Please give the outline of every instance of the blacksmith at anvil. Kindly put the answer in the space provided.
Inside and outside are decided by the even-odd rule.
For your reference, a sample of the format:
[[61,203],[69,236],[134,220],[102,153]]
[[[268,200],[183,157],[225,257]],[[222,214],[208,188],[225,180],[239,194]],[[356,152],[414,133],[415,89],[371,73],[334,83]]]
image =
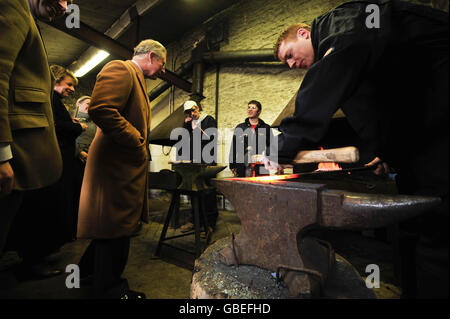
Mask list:
[[274,139],[270,126],[263,121],[260,117],[262,110],[262,106],[260,102],[255,100],[248,101],[247,112],[248,116],[243,123],[237,125],[233,133],[232,145],[231,145],[229,157],[229,166],[235,176],[238,177],[252,176],[254,172],[255,176],[262,174],[270,174],[264,167],[258,167],[252,166],[252,155],[263,154],[263,153],[269,155],[270,145],[270,141]]
[[[447,13],[423,6],[388,0],[384,1],[360,1],[346,3],[314,19],[310,26],[302,23],[291,26],[280,35],[274,47],[275,56],[291,68],[308,69],[297,95],[294,115],[286,118],[281,123],[278,144],[278,162],[282,164],[290,163],[299,150],[316,148],[319,140],[325,135],[331,119],[338,108],[342,109],[350,124],[370,149],[374,158],[381,165],[387,163],[396,173],[399,193],[407,194],[440,196],[443,202],[439,208],[403,225],[420,236],[416,246],[416,295],[406,297],[448,297],[448,190],[449,142],[448,119],[449,112],[448,83],[449,26]],[[268,162],[266,168],[280,167],[278,163]]]

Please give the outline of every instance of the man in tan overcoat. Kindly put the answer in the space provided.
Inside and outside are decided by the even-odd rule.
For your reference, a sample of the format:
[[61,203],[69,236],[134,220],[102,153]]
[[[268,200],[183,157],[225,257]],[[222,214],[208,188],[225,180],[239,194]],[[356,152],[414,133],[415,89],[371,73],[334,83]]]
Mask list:
[[146,88],[145,76],[155,80],[159,74],[165,72],[166,50],[159,42],[152,40],[144,40],[135,48],[133,59],[126,61],[110,61],[98,75],[88,112],[93,121],[99,127],[91,145],[80,196],[78,227],[78,238],[93,239],[79,263],[82,278],[92,276],[94,288],[94,297],[99,298],[145,298],[144,294],[129,290],[126,280],[120,278],[127,261],[130,243],[130,237],[137,228],[140,220],[148,222],[147,183],[149,158],[148,141],[151,117],[150,104]]
[[35,18],[48,21],[64,15],[69,1],[47,0],[1,0],[0,5],[0,28],[1,32],[0,51],[0,256],[3,250],[13,220],[23,203],[24,197],[29,191],[43,188],[56,182],[61,175],[62,167],[61,155],[56,139],[51,102],[53,87],[46,51]]

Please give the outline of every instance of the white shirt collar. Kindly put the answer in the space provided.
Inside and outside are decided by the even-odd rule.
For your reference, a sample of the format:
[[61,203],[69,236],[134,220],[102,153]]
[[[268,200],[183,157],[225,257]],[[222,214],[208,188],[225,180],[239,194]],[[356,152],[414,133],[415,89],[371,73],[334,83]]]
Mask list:
[[131,61],[136,64],[139,68],[141,70],[142,74],[144,74],[142,68],[140,66],[136,61],[132,60]]

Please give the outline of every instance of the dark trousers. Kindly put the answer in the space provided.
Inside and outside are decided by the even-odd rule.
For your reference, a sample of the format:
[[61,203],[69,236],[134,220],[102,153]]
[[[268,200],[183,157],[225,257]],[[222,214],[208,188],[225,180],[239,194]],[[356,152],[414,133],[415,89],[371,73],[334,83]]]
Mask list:
[[77,220],[73,203],[73,166],[74,161],[73,156],[74,151],[69,151],[61,149],[63,157],[63,169],[62,176],[53,184],[39,189],[23,192],[23,199],[16,213],[7,238],[6,249],[17,251],[20,257],[22,257],[24,264],[31,265],[42,263],[45,257],[56,251],[65,244],[73,240],[76,236],[76,228]]
[[125,268],[128,258],[130,243],[130,237],[120,237],[122,238],[104,239],[96,239],[92,240],[82,257],[79,263],[81,279],[89,276],[93,276],[93,286],[94,298],[120,298],[128,289],[128,284],[126,279],[120,279]]
[[[440,195],[442,201],[440,205],[432,210],[403,222],[399,224],[398,230],[400,239],[398,249],[402,259],[398,265],[401,278],[404,297],[409,299],[414,298],[426,299],[431,298],[440,298],[447,299],[449,294],[449,208],[448,179],[442,178],[443,182],[435,184],[443,186],[434,190],[430,187],[413,189],[417,182],[411,178],[412,174],[405,175],[402,181],[401,177],[397,180],[400,192],[405,189],[411,194],[426,195]],[[430,181],[440,179],[429,174]],[[443,195],[439,194],[439,190],[448,192]],[[442,171],[436,169],[437,174]],[[443,167],[436,165],[430,167]],[[448,161],[448,154],[446,158]]]
[[17,251],[18,255],[23,259],[23,264],[32,265],[42,263],[45,257],[56,251],[63,245],[62,234],[63,229],[60,225],[57,207],[57,203],[58,199],[53,198],[49,195],[57,184],[45,187],[45,188],[23,192],[21,203],[16,213],[8,235],[5,249]]
[[72,220],[71,225],[71,233],[72,237],[76,238],[77,231],[78,213],[81,189],[84,175],[85,167],[85,163],[83,163],[77,158],[74,159],[73,174],[73,203],[72,208],[73,212],[71,216]]
[[5,247],[10,229],[13,223],[14,218],[16,214],[19,210],[21,205],[22,205],[24,192],[20,191],[13,191],[12,193],[4,197],[0,198],[0,257]]
[[75,215],[75,208],[78,212],[78,208],[74,202],[74,175],[76,172],[75,161],[78,159],[74,158],[75,149],[75,145],[72,145],[64,147],[60,146],[63,163],[63,169],[61,178],[54,186],[49,196],[54,198],[56,206],[55,208],[60,231],[60,240],[62,245],[73,240],[76,238],[77,215]]
[[448,271],[449,267],[449,218],[448,214],[449,204],[449,200],[448,195],[442,198],[442,204],[434,210],[421,215],[399,224],[399,244],[398,251],[401,258],[398,271],[400,272],[403,293],[403,297],[409,299],[415,298],[424,299],[447,299],[449,294],[449,275]]
[[[204,210],[208,224],[208,226],[215,230],[216,224],[218,218],[217,199],[217,194],[216,190],[210,190],[202,195],[203,198],[199,198],[200,209],[204,209]],[[188,219],[190,223],[195,223],[194,218],[194,213],[192,209],[192,215],[190,215]],[[200,226],[203,227],[204,225],[202,215],[200,215]],[[191,206],[192,204],[192,196],[191,198]]]

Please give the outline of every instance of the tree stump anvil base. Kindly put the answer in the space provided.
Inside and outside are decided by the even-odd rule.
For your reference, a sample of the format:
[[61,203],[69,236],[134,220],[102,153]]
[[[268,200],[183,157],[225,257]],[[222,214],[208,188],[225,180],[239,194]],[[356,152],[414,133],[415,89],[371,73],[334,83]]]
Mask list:
[[[287,299],[292,297],[288,287],[282,282],[277,282],[270,270],[251,265],[241,265],[238,267],[228,266],[221,262],[221,257],[220,252],[229,245],[229,238],[223,238],[210,245],[196,261],[191,286],[190,297],[193,299]],[[336,255],[336,260],[334,269],[329,275],[323,293],[322,298],[334,299],[372,299],[376,298],[372,290],[367,288],[364,282],[358,273],[349,262],[339,255]]]

